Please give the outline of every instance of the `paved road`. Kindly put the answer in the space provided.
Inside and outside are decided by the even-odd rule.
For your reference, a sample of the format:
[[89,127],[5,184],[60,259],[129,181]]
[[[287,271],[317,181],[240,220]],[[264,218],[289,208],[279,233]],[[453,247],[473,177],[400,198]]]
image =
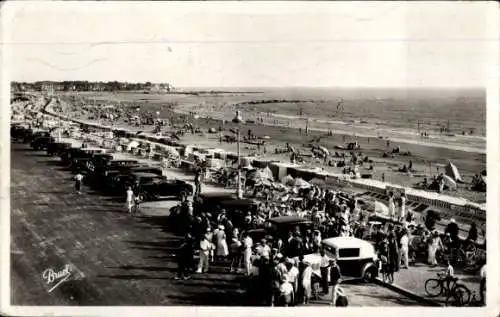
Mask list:
[[[218,305],[230,306],[243,303],[241,285],[236,276],[228,273],[226,268],[215,267],[212,273],[196,276],[187,281],[173,281],[176,266],[173,253],[179,242],[177,237],[169,232],[165,216],[159,215],[133,219],[123,212],[123,203],[90,191],[80,195],[74,193],[70,173],[59,166],[57,160],[31,150],[25,145],[14,143],[11,150],[11,233],[12,237],[11,254],[11,299],[13,305]],[[415,301],[407,300],[398,294],[375,285],[345,285],[352,306],[418,305]],[[67,263],[73,266],[74,277],[50,292],[51,285],[46,285],[41,274],[47,269],[61,270]]]

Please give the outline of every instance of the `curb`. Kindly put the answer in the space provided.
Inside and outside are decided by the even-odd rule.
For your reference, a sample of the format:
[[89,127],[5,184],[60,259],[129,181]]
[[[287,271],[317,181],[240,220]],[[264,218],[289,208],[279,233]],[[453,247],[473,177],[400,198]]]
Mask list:
[[424,303],[429,306],[438,307],[444,307],[444,305],[433,300],[424,297],[393,284],[386,283],[381,280],[377,278],[373,280],[374,283],[386,288],[392,290],[405,296],[420,302]]

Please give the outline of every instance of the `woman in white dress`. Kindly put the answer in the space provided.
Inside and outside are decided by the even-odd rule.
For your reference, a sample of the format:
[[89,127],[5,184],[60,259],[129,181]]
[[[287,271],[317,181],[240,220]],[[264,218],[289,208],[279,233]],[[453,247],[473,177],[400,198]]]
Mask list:
[[216,243],[216,256],[218,261],[222,261],[225,260],[229,253],[228,251],[228,247],[227,243],[226,236],[223,225],[219,225],[218,229],[215,233],[214,231],[214,236]]
[[436,258],[436,253],[438,250],[443,248],[443,245],[438,233],[435,231],[429,242],[428,247],[428,263],[433,266],[437,265],[438,264]]

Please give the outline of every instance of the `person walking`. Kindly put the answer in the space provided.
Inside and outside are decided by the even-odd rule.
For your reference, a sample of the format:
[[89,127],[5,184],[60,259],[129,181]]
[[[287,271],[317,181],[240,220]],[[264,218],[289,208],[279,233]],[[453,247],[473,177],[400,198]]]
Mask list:
[[330,286],[332,294],[331,306],[336,306],[337,300],[338,288],[341,282],[342,275],[341,274],[340,268],[334,259],[331,259],[329,264],[330,268]]
[[230,272],[235,272],[237,273],[241,263],[242,257],[241,258],[242,245],[237,236],[238,235],[234,235],[232,239],[232,242],[230,246],[230,258],[231,256]]
[[428,262],[431,266],[435,266],[438,264],[436,258],[436,254],[438,250],[442,250],[443,248],[443,244],[439,235],[437,231],[434,231],[433,235],[430,239],[428,245]]
[[400,263],[403,262],[403,264],[402,268],[407,269],[408,269],[409,265],[409,240],[408,233],[406,229],[403,229],[402,236],[400,240]]
[[312,294],[312,277],[313,271],[311,265],[312,264],[307,261],[303,261],[305,267],[301,277],[301,281],[303,292],[303,304],[308,304],[310,301]]
[[321,260],[320,258],[320,266],[321,282],[321,286],[325,295],[328,295],[328,290],[329,292],[328,285],[328,277],[329,259],[326,255],[324,250],[322,248],[320,251]]
[[183,242],[178,250],[177,258],[178,262],[178,267],[177,276],[174,278],[177,280],[182,279],[186,280],[190,278],[189,272],[193,267],[193,256],[194,254],[193,239],[190,233],[188,233],[185,238]]
[[83,175],[80,174],[80,173],[76,173],[78,174],[74,177],[75,183],[75,189],[77,193],[77,194],[81,194],[81,187],[83,179]]
[[245,233],[243,241],[243,257],[245,270],[245,274],[250,277],[252,270],[252,263],[251,259],[252,255],[253,240],[252,239],[249,235],[248,233]]
[[198,167],[195,172],[195,176],[194,180],[195,184],[195,196],[199,196],[201,193],[201,183],[202,171],[201,167]]
[[214,236],[216,244],[216,258],[218,262],[224,262],[229,254],[225,231],[225,229],[223,225],[219,225],[218,229],[215,233],[214,231]]
[[134,193],[131,187],[128,187],[127,191],[126,192],[126,204],[127,210],[129,214],[132,214],[132,209],[134,205]]
[[211,241],[210,243],[207,237],[207,234],[205,234],[200,242],[200,246],[199,254],[200,256],[199,261],[198,268],[196,272],[200,274],[208,271],[209,265],[209,258],[211,247]]

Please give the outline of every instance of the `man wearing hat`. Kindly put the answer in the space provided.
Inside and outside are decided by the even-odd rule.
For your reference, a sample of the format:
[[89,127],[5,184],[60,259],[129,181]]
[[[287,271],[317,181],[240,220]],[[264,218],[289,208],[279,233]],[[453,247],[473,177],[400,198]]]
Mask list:
[[341,282],[342,275],[341,274],[340,268],[336,262],[335,259],[330,259],[330,288],[332,293],[332,297],[331,306],[336,306],[337,301],[337,297],[338,287]]
[[450,235],[451,240],[453,245],[456,246],[456,245],[459,241],[458,235],[459,231],[459,228],[457,224],[456,223],[454,218],[451,218],[449,223],[446,228],[445,233]]

